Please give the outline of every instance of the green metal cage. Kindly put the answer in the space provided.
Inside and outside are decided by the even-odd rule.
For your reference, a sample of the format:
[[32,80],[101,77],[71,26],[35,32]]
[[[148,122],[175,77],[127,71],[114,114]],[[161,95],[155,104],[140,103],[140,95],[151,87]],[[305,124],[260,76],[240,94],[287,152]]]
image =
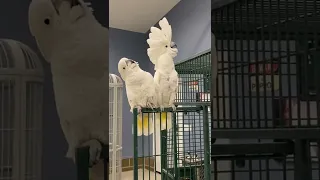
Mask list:
[[210,98],[208,96],[210,92],[211,83],[211,49],[210,49],[184,61],[177,63],[175,67],[179,75],[179,90],[177,94],[176,101],[178,103],[192,103],[202,101],[210,102]]
[[[179,75],[179,87],[176,99],[177,110],[174,113],[171,108],[161,112],[166,114],[165,118],[171,117],[172,129],[165,130],[161,130],[155,121],[153,126],[148,126],[147,132],[153,130],[153,135],[147,136],[138,136],[138,128],[139,124],[137,116],[138,114],[135,109],[134,114],[134,180],[149,180],[153,179],[170,180],[209,180],[211,175],[210,170],[210,152],[211,124],[209,121],[211,115],[210,110],[211,64],[211,50],[208,50],[184,61],[182,61],[176,64],[176,70]],[[161,110],[142,109],[142,117],[148,113],[148,118],[141,121],[149,121],[149,119],[155,119],[156,114]]]
[[[152,180],[156,179],[163,180],[209,180],[211,175],[210,168],[210,138],[208,109],[209,109],[207,104],[204,103],[188,107],[178,107],[174,113],[170,107],[161,113],[171,113],[172,117],[172,129],[157,131],[156,125],[154,126],[153,133],[154,134],[160,133],[160,151],[156,151],[157,147],[151,144],[154,139],[144,136],[137,136],[138,132],[138,128],[137,117],[138,113],[136,109],[134,111],[134,137],[133,141],[134,147],[134,180]],[[141,113],[146,114],[152,118],[161,110],[143,109]]]

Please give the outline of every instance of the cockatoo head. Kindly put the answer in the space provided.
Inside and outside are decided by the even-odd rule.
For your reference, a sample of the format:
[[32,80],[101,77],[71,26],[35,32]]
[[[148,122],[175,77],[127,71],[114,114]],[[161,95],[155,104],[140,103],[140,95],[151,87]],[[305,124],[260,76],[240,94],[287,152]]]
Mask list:
[[139,63],[131,59],[129,59],[124,57],[122,58],[121,58],[118,64],[118,72],[120,73],[121,77],[125,82],[126,78],[126,77],[130,76],[134,71],[135,73],[135,71],[140,69],[139,64]]
[[57,13],[53,4],[50,0],[32,0],[32,1],[29,6],[28,18],[29,22],[29,28],[31,33],[35,38],[39,48],[43,56],[44,56],[46,60],[48,58],[45,57],[50,56],[50,51],[52,44],[52,39],[54,36],[54,28],[57,23],[58,19],[57,17]]
[[[53,49],[55,42],[62,34],[59,30],[68,28],[67,24],[75,23],[75,18],[77,21],[82,18],[78,17],[84,15],[86,10],[86,3],[81,0],[32,0],[29,6],[28,19],[30,32],[35,39],[37,43],[39,49],[46,60],[50,59],[52,49]],[[84,11],[77,11],[77,13],[69,13],[73,7],[77,6],[81,7]],[[75,14],[71,18],[71,14]],[[87,8],[88,9],[92,11],[92,9]]]
[[169,54],[172,58],[176,57],[178,52],[177,45],[173,42],[172,41],[172,31],[171,26],[168,22],[166,18],[164,17],[163,19],[159,21],[159,25],[161,29],[160,29],[156,27],[151,27],[149,35],[149,39],[147,41],[149,48],[147,49],[147,53],[150,59],[153,63],[154,64],[161,55],[165,54]]

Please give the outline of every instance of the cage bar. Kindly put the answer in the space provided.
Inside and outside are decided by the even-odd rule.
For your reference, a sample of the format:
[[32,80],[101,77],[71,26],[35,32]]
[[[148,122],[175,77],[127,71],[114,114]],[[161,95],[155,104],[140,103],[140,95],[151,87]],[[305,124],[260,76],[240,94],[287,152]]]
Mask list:
[[0,39],[0,179],[11,180],[16,179],[37,180],[41,180],[42,144],[42,123],[43,119],[42,115],[43,101],[43,86],[44,76],[41,62],[36,53],[27,46],[18,41],[7,39]]
[[[216,180],[223,177],[236,179],[240,176],[249,179],[319,179],[318,143],[320,134],[319,113],[319,86],[318,80],[320,67],[317,61],[320,45],[318,36],[320,32],[319,20],[319,0],[236,0],[230,3],[212,9],[212,32],[216,38],[214,43],[217,49],[218,71],[217,81],[215,85],[217,93],[213,95],[211,107],[216,106],[216,115],[211,116],[212,125],[211,134],[213,140],[211,144],[213,176]],[[228,170],[221,171],[221,167]]]

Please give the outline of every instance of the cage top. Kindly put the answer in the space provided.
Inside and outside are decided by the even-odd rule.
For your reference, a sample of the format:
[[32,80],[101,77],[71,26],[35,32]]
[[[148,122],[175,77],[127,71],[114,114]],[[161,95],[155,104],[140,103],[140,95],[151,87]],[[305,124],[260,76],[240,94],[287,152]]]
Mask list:
[[110,88],[112,86],[123,86],[123,82],[121,78],[118,76],[114,74],[109,74],[109,84]]
[[175,68],[179,75],[180,74],[205,74],[211,71],[211,49],[210,49],[196,55],[186,60],[180,62],[175,65]]
[[28,76],[38,76],[43,77],[44,73],[43,72],[43,67],[41,62],[37,54],[30,48],[26,45],[22,43],[15,40],[7,39],[0,39],[0,75],[14,75],[21,76],[19,75]]
[[320,1],[316,0],[305,0],[301,1],[297,0],[238,0],[228,4],[212,10],[211,14],[212,18],[212,32],[220,38],[220,34],[232,34],[234,39],[238,33],[242,33],[245,32],[245,34],[253,33],[258,34],[271,33],[286,34],[291,33],[295,34],[300,33],[310,33],[319,32],[320,30],[319,26],[320,18],[319,13]]

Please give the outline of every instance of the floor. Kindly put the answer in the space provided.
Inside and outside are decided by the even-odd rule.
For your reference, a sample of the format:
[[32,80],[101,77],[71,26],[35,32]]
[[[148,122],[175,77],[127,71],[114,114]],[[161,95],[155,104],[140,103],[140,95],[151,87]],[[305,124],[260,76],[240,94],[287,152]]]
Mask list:
[[[161,180],[161,175],[158,173],[153,172],[145,169],[143,172],[143,169],[139,169],[138,172],[138,180]],[[102,167],[96,166],[99,168],[92,169],[94,170],[90,172],[91,176],[90,180],[103,180],[103,171]],[[126,172],[122,172],[121,177],[117,177],[114,179],[110,176],[109,175],[109,180],[129,180],[134,180],[133,173],[133,171],[124,171]],[[150,177],[149,175],[150,172]]]
[[[143,170],[141,169],[139,169],[138,174],[138,180],[161,180],[161,175],[158,173],[147,171],[149,170],[144,170],[144,177],[143,174]],[[123,171],[121,180],[134,180],[133,175],[133,171],[126,171],[128,172],[124,172]],[[149,172],[150,172],[150,176],[149,177]]]

